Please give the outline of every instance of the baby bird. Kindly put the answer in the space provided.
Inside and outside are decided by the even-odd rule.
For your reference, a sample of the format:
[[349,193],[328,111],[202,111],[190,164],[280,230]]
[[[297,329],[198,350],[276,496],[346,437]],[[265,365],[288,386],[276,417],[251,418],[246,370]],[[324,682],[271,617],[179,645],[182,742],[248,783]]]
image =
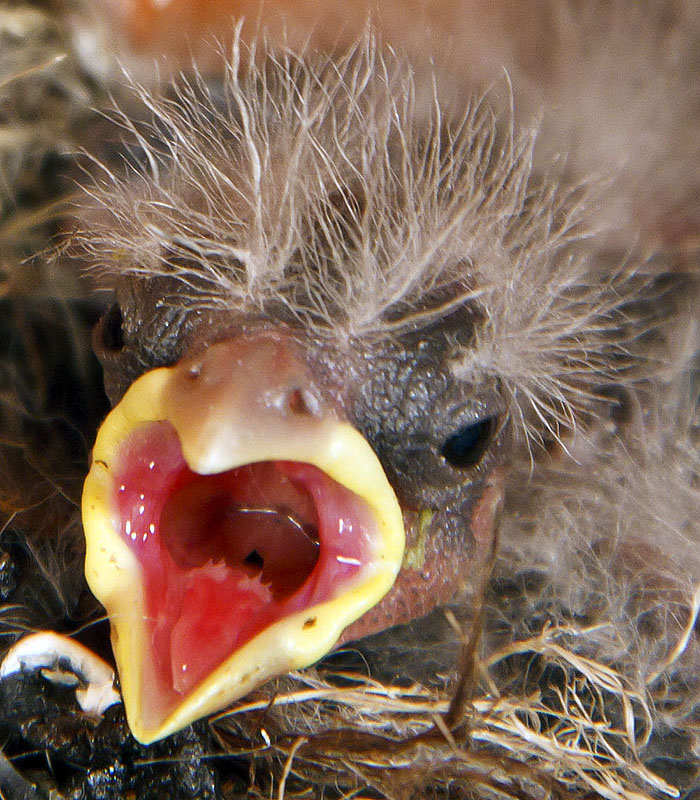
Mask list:
[[[173,795],[228,797],[247,791],[391,797],[564,796],[569,791],[608,797],[674,795],[675,785],[692,786],[697,550],[696,354],[697,182],[693,95],[663,122],[679,144],[671,159],[650,120],[650,143],[635,129],[640,152],[620,156],[617,108],[592,124],[572,98],[577,81],[593,79],[602,64],[584,51],[552,50],[553,73],[533,84],[534,59],[501,56],[512,75],[483,95],[486,67],[455,88],[462,61],[447,51],[439,68],[391,50],[370,32],[343,49],[294,48],[262,35],[248,41],[239,27],[222,61],[163,90],[140,83],[111,120],[129,143],[124,166],[96,148],[74,232],[63,250],[111,300],[92,336],[112,409],[98,429],[82,496],[86,581],[107,614],[129,736],[119,703],[86,710],[66,722],[66,673],[80,685],[92,681],[79,656],[52,655],[41,673],[14,667],[0,674],[13,756],[35,743],[83,774],[37,779],[38,789],[98,797]],[[588,13],[603,6],[614,29],[619,11],[593,2],[555,14],[545,2],[554,41],[564,48],[574,21],[594,28]],[[677,20],[637,20],[659,58],[693,12],[680,5]],[[74,619],[88,619],[94,607],[78,581],[64,606]],[[542,120],[542,141],[520,118],[545,98],[559,115]],[[8,762],[4,774],[29,797],[30,783]],[[571,149],[567,161],[554,159],[556,135]],[[38,538],[20,517],[19,535],[30,544]],[[514,44],[531,42],[530,29],[512,33]],[[692,64],[681,39],[675,64]],[[609,186],[587,185],[597,169]],[[49,707],[56,721],[36,732]],[[597,51],[610,33],[595,29]],[[46,626],[36,610],[28,625]]]

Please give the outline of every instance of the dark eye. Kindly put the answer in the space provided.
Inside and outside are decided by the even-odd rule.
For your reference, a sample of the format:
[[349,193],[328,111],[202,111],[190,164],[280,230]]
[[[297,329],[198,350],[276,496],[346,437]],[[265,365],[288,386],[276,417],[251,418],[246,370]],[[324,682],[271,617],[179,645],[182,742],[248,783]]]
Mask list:
[[115,302],[110,308],[104,316],[101,322],[101,337],[104,348],[108,351],[113,352],[117,352],[122,350],[124,346],[123,323],[123,316],[119,304]]
[[484,455],[491,441],[496,425],[495,417],[489,417],[464,426],[446,440],[441,451],[441,455],[451,466],[459,469],[472,467],[478,464]]

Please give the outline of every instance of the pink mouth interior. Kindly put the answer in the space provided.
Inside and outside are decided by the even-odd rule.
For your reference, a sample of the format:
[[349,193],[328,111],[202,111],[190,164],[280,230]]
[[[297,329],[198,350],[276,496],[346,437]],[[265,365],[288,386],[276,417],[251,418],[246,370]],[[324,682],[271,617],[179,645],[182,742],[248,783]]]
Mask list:
[[[141,425],[122,447],[116,481],[118,527],[142,565],[152,651],[143,661],[154,666],[144,677],[144,692],[155,714],[163,717],[232,653],[274,622],[337,596],[363,570],[373,551],[375,527],[365,502],[314,466],[300,462],[280,461],[258,462],[207,477],[189,470],[184,460],[177,434],[168,422]],[[312,611],[303,625],[317,624]]]

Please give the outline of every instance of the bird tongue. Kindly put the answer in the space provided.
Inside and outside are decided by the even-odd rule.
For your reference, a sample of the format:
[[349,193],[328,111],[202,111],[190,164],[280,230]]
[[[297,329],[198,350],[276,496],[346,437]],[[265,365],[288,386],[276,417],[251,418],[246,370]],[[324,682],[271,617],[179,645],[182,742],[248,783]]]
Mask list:
[[212,475],[198,475],[186,465],[177,433],[167,421],[141,424],[122,446],[115,476],[117,525],[143,570],[153,669],[148,680],[154,708],[159,716],[167,713],[232,653],[276,621],[331,599],[367,563],[374,526],[365,502],[313,465],[290,461],[268,461],[253,463]]

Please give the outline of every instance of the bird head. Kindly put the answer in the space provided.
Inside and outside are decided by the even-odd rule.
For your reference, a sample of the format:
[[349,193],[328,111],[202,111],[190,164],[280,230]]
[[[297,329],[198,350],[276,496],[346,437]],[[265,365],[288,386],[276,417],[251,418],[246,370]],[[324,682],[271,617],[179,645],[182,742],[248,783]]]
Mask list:
[[151,742],[237,699],[270,677],[311,664],[338,644],[427,614],[437,606],[481,591],[494,551],[509,443],[532,433],[527,419],[535,416],[554,437],[588,398],[589,367],[606,343],[598,322],[610,309],[576,282],[580,270],[576,209],[529,184],[531,136],[517,137],[480,103],[449,124],[434,96],[423,102],[407,67],[368,39],[334,64],[288,54],[263,60],[237,42],[220,87],[188,82],[174,95],[147,99],[155,121],[135,134],[134,158],[144,166],[123,179],[107,168],[92,190],[96,210],[78,240],[96,275],[117,297],[94,334],[113,408],[99,431],[83,496],[87,580],[109,616],[127,715],[136,738]]

